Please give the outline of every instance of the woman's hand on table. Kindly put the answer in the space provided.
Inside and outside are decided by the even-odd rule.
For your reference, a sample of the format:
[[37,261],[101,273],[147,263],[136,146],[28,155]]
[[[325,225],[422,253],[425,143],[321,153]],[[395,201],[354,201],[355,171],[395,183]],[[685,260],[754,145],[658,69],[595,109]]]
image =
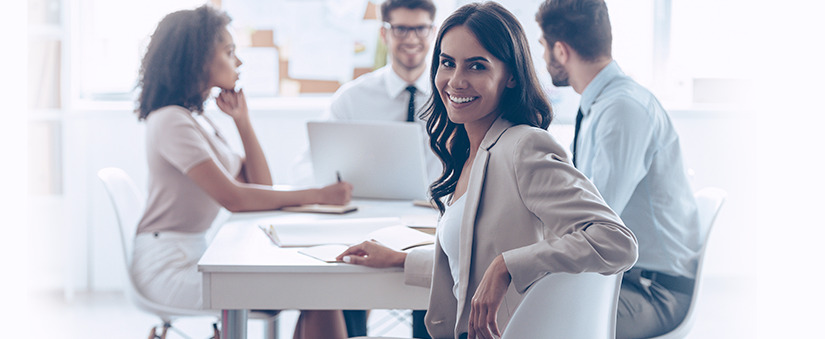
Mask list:
[[380,244],[373,240],[365,241],[359,244],[352,246],[336,257],[337,260],[352,264],[378,268],[397,267],[403,267],[407,254],[404,252],[396,251]]

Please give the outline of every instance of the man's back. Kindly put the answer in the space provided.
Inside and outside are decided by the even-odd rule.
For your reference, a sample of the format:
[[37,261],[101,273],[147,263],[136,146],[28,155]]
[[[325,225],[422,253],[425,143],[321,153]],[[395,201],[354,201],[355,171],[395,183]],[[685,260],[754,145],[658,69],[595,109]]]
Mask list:
[[688,278],[694,278],[695,260],[701,244],[697,233],[698,215],[692,190],[686,176],[678,136],[667,113],[650,92],[622,73],[617,64],[613,61],[598,74],[582,93],[581,109],[584,115],[579,133],[576,167],[593,181],[608,203],[622,218],[639,240],[639,258],[636,267]]

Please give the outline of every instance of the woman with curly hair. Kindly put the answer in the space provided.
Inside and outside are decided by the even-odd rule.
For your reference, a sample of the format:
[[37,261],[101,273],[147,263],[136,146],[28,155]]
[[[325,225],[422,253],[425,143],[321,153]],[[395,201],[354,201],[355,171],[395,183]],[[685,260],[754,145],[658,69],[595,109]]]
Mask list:
[[[148,299],[167,305],[195,309],[202,307],[202,277],[197,268],[197,263],[207,246],[206,234],[222,206],[231,212],[273,210],[287,206],[307,204],[346,204],[351,198],[352,185],[343,181],[322,188],[293,191],[274,191],[270,170],[252,126],[243,90],[234,91],[239,74],[237,69],[242,63],[235,54],[235,45],[227,27],[231,19],[226,13],[208,6],[203,6],[193,10],[183,10],[169,14],[158,24],[142,61],[139,84],[140,92],[137,111],[139,119],[146,122],[146,151],[149,174],[149,183],[147,207],[137,229],[132,266],[130,272],[136,285]],[[302,313],[303,325],[296,328],[296,338],[340,338],[345,336],[340,311],[314,311]],[[245,157],[233,151],[214,123],[203,112],[205,103],[213,87],[221,88],[216,100],[218,109],[232,118],[243,145]],[[336,326],[313,326],[314,321],[333,322]]]

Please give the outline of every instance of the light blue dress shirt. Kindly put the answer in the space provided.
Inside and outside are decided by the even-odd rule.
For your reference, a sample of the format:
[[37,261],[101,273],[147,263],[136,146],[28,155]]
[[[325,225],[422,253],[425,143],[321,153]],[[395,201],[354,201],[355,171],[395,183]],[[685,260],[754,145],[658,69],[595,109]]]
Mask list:
[[638,238],[639,257],[635,267],[691,278],[695,276],[696,260],[701,244],[698,233],[699,223],[696,203],[685,173],[679,139],[668,115],[654,95],[623,73],[614,60],[596,75],[581,94],[581,108],[583,115],[578,138],[577,168],[592,180],[608,204],[622,219]]

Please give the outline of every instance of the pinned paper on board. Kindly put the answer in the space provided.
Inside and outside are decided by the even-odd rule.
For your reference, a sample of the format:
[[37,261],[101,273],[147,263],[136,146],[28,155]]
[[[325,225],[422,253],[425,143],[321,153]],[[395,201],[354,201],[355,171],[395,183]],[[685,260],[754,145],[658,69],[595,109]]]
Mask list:
[[[276,58],[268,67],[258,62],[271,59],[257,56],[261,54],[271,54],[273,51],[257,51],[241,56],[249,71],[255,63],[256,74],[242,74],[242,81],[250,94],[267,96],[272,95],[290,96],[305,93],[332,93],[342,84],[372,70],[376,64],[380,24],[375,15],[376,5],[368,0],[316,0],[312,1],[284,0],[279,1],[259,0],[222,0],[221,5],[233,19],[232,25],[237,33],[236,41],[240,46],[271,47],[275,48]],[[259,33],[266,33],[271,41],[261,46],[254,41]],[[276,78],[273,83],[268,78],[274,73]],[[262,74],[257,74],[259,69],[263,69]]]

